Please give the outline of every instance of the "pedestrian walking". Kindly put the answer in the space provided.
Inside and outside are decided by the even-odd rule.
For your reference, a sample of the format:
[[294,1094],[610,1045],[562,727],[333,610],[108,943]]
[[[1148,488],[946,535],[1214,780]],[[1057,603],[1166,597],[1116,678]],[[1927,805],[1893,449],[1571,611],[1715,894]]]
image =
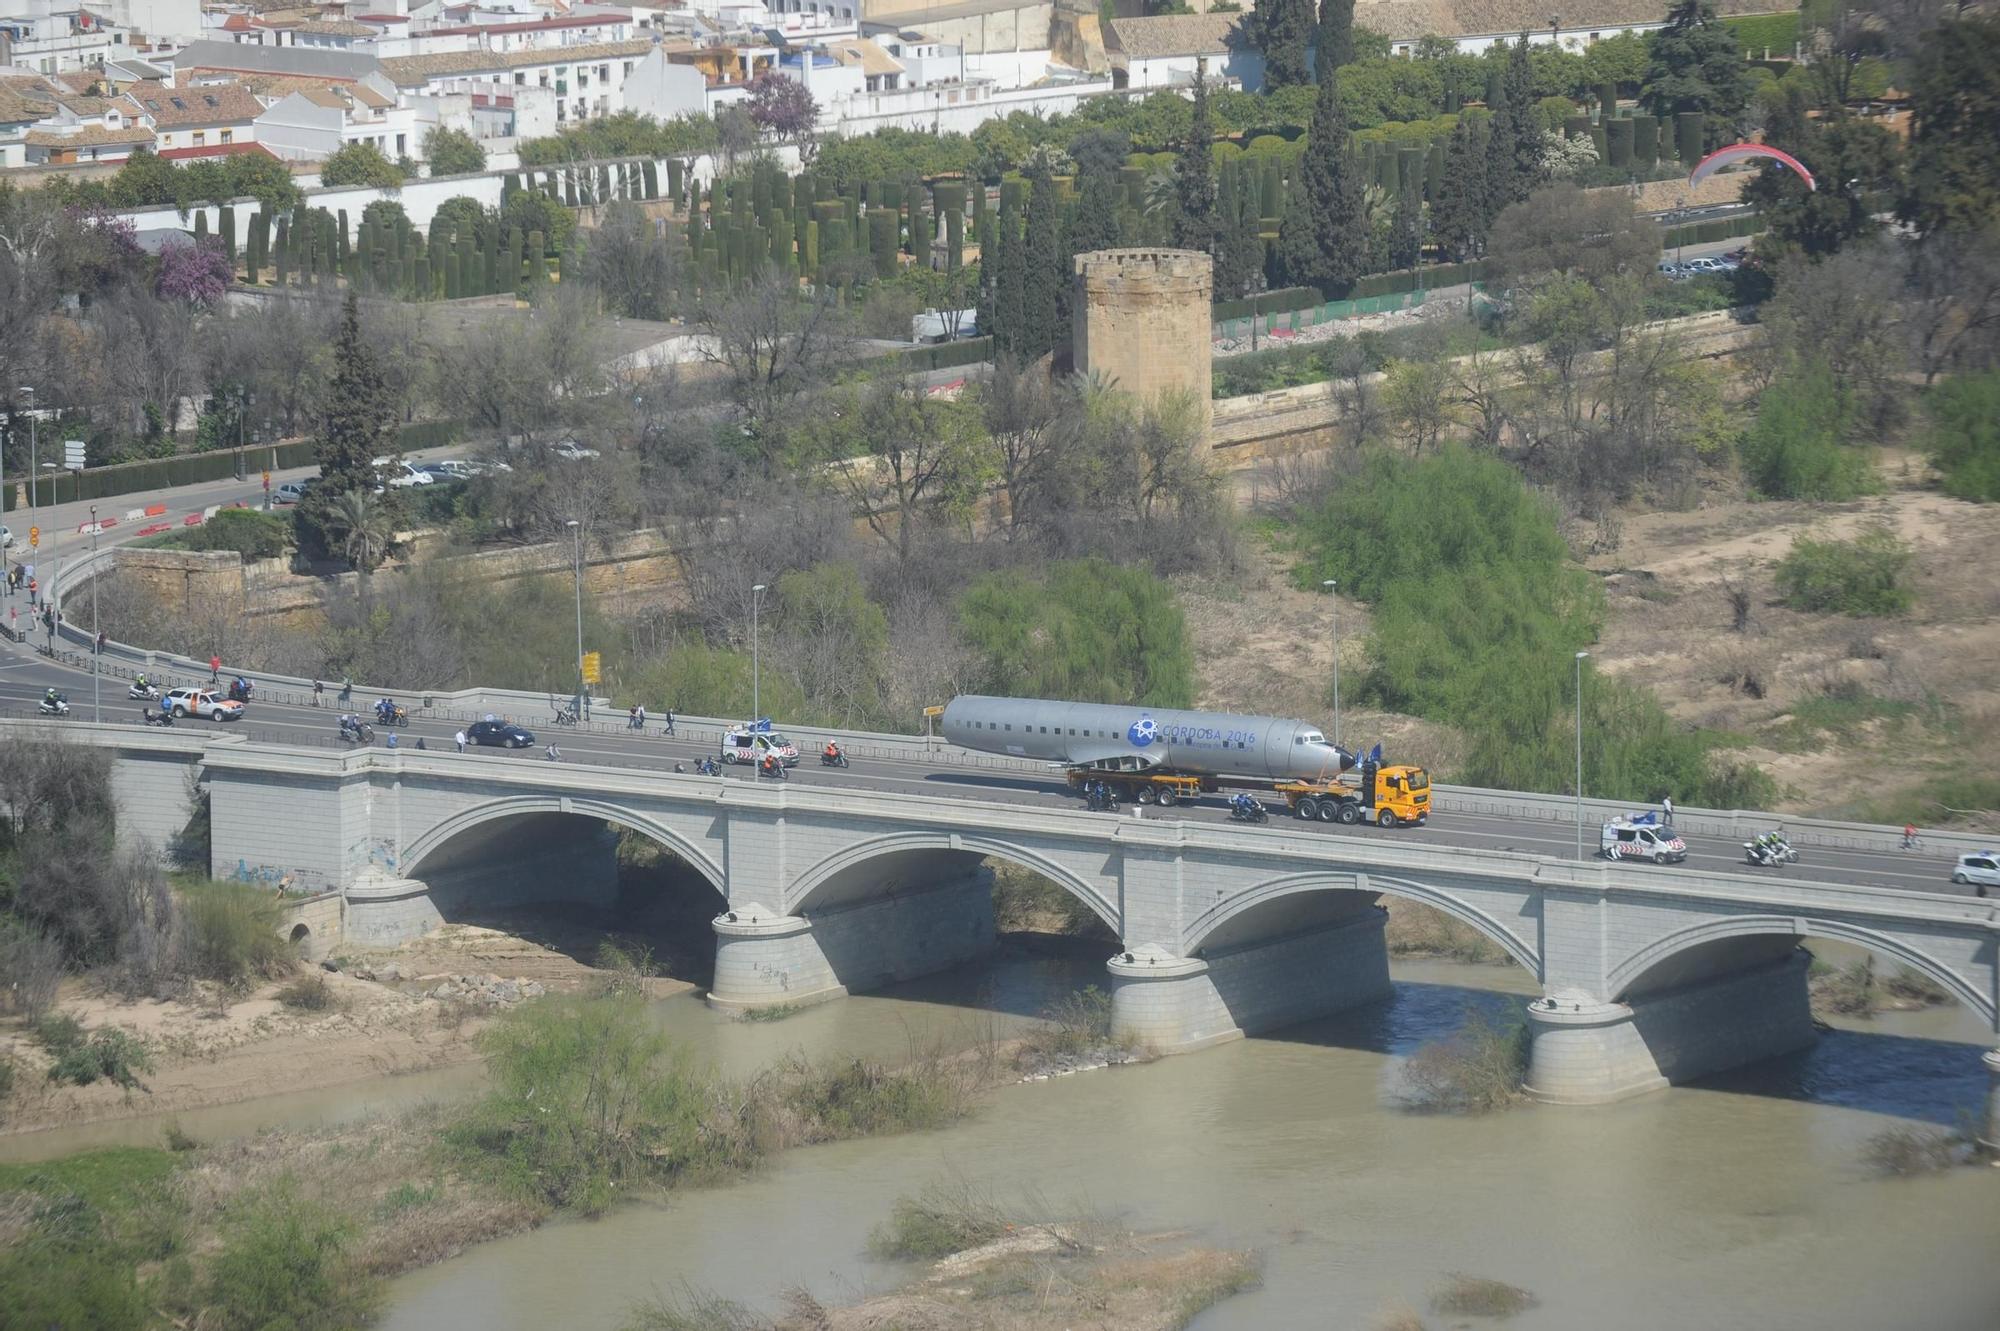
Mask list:
[[1662,796],[1663,822],[1671,824],[1674,814],[1673,803],[1670,796]]
[[105,649],[107,641],[107,634],[101,630],[97,635],[95,643],[95,653],[101,656]]
[[324,690],[324,683],[315,676],[313,683],[313,705],[316,709],[322,705]]
[[674,710],[670,705],[665,711],[664,733],[669,736],[676,735]]
[[547,760],[553,762],[560,762],[562,758],[560,751],[554,742],[552,742],[547,746],[546,753]]
[[641,728],[640,710],[636,705],[628,710],[628,730],[635,730]]
[[220,660],[219,655],[212,654],[210,661],[211,671],[211,684],[218,683],[219,679]]
[[398,748],[398,736],[393,730],[388,734],[387,741],[387,747],[392,750]]
[[344,675],[338,701],[344,705],[352,701],[352,684],[351,677]]
[[454,738],[457,752],[462,754],[466,751],[467,741],[467,737],[463,730],[461,730],[455,733]]

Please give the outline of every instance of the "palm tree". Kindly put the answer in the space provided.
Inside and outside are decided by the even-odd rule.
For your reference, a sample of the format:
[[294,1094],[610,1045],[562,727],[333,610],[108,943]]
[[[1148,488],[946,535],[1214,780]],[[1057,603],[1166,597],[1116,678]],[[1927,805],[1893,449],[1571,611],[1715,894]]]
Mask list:
[[383,506],[377,503],[372,495],[360,490],[349,490],[334,497],[328,511],[328,523],[332,529],[343,534],[342,545],[343,553],[362,576],[364,588],[369,574],[386,549],[389,538],[388,516]]

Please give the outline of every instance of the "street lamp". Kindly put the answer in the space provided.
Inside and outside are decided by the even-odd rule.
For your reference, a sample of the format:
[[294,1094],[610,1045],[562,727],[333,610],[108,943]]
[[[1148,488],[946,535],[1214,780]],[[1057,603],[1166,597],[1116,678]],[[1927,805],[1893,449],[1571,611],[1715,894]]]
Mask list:
[[98,547],[97,505],[90,505],[89,510],[91,530],[92,574],[90,586],[92,618],[91,627],[92,639],[93,723],[101,723],[101,647],[99,637],[97,574],[95,559]]
[[753,705],[751,723],[753,730],[761,716],[760,682],[759,627],[759,618],[761,594],[767,590],[766,584],[753,584],[753,682]]
[[1590,655],[1587,651],[1577,651],[1575,655],[1576,680],[1575,685],[1575,822],[1576,856],[1579,861],[1583,858],[1583,800],[1581,726],[1581,669],[1583,661]]
[[1337,579],[1325,579],[1321,584],[1329,593],[1331,610],[1333,662],[1333,745],[1338,750],[1340,746],[1340,694],[1339,673],[1340,669],[1337,612]]
[[583,718],[585,702],[584,655],[581,603],[581,570],[580,523],[574,519],[566,521],[566,526],[573,531],[576,622],[576,654],[577,688],[575,708],[580,723]]

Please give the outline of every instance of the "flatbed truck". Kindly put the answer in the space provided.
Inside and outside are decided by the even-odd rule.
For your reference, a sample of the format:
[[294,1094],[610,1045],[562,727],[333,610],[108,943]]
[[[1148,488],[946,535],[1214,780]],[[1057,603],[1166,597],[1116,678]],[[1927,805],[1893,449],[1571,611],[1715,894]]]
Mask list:
[[1198,799],[1202,795],[1227,790],[1243,790],[1281,798],[1299,819],[1348,824],[1371,823],[1387,828],[1426,823],[1431,811],[1430,784],[1427,772],[1419,766],[1362,764],[1349,779],[1306,780],[1204,775],[1179,772],[1110,770],[1088,767],[1067,768],[1068,783],[1080,793],[1088,782],[1101,781],[1125,800],[1168,807]]

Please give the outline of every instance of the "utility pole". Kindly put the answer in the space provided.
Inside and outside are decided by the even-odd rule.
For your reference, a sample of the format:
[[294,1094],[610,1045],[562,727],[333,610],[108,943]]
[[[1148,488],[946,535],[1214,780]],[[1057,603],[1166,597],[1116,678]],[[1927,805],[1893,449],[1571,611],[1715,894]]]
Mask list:
[[36,443],[36,429],[37,417],[34,407],[35,389],[31,386],[20,386],[19,392],[29,400],[29,409],[31,436],[31,449],[29,503],[31,521],[36,507],[38,467]]
[[101,723],[101,649],[99,641],[98,598],[98,572],[95,565],[95,558],[98,548],[97,506],[91,505],[89,509],[91,529],[92,575],[90,586],[92,618],[91,631],[92,635],[93,723]]
[[1333,743],[1337,750],[1340,746],[1340,667],[1337,610],[1337,579],[1325,579],[1322,584],[1329,594],[1331,611],[1333,663]]
[[753,705],[751,723],[753,731],[761,715],[760,680],[760,627],[759,622],[761,594],[768,589],[766,584],[759,583],[753,586]]
[[1581,727],[1581,670],[1583,662],[1590,654],[1586,651],[1577,651],[1575,655],[1575,775],[1574,780],[1576,857],[1580,862],[1583,858],[1583,797]]
[[577,691],[574,704],[579,722],[583,719],[585,702],[584,655],[581,602],[581,576],[580,523],[572,518],[565,523],[573,532],[574,560],[576,635],[576,667]]

